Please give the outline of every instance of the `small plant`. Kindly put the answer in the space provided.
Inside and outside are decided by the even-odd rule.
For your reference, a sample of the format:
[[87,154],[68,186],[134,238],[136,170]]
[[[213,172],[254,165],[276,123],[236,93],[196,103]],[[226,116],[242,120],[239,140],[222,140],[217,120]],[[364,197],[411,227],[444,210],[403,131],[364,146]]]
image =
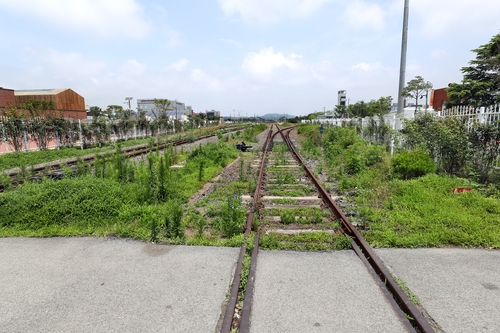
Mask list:
[[244,168],[244,160],[242,159],[240,159],[239,174],[239,180],[243,182],[247,181],[248,177],[248,173],[247,175],[245,175]]
[[156,219],[154,217],[151,222],[150,231],[151,231],[149,240],[154,243],[158,242],[158,224]]
[[10,177],[6,174],[1,174],[0,177],[0,183],[4,186],[4,190],[2,191],[6,192],[12,189],[13,188]]
[[170,206],[169,212],[166,214],[164,227],[165,233],[166,238],[181,238],[184,236],[181,223],[182,222],[183,210],[181,204],[177,202],[172,202]]
[[199,164],[198,175],[198,181],[202,181],[203,180],[204,172],[204,167],[205,161],[203,160],[201,160]]
[[420,302],[417,296],[411,292],[411,291],[406,285],[404,281],[393,275],[392,276],[395,281],[400,287],[403,291],[408,297],[412,303],[416,305],[420,305]]
[[286,210],[283,210],[280,215],[280,217],[281,223],[286,224],[291,224],[296,222],[296,218],[294,213],[290,211]]
[[204,230],[207,225],[207,221],[205,217],[201,215],[197,217],[196,216],[194,221],[197,232],[197,237],[202,238],[203,238],[204,234]]
[[232,197],[228,197],[226,206],[222,208],[222,213],[221,217],[220,226],[221,230],[225,236],[229,238],[234,236],[242,231],[245,219],[245,209],[241,205],[239,197],[234,198]]

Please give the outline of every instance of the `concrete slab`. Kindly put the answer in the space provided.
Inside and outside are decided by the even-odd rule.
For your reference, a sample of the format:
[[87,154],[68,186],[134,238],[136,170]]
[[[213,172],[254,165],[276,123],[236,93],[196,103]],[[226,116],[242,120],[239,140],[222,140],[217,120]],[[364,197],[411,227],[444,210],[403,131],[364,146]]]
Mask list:
[[419,299],[422,305],[433,319],[440,325],[444,332],[500,332],[500,251],[496,250],[492,251],[476,249],[377,249],[376,251],[389,268],[393,270],[397,276],[403,280],[409,288]]
[[221,306],[225,300],[238,255],[239,249],[156,245],[130,240],[83,238],[56,238],[42,239],[20,238],[0,239],[0,332],[208,332],[213,333],[221,313]]
[[383,333],[398,332],[407,332],[403,325],[360,260],[353,251],[344,251],[313,253],[283,251],[260,251],[257,265],[250,331],[255,333],[276,332],[298,333],[309,332],[379,332]]

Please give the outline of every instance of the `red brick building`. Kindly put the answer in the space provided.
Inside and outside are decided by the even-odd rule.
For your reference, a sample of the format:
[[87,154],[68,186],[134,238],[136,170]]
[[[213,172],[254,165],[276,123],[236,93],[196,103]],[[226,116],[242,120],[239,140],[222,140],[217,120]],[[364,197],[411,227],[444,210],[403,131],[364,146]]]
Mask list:
[[14,94],[14,90],[10,89],[6,89],[2,87],[0,87],[0,110],[7,108],[10,105],[16,105],[15,95]]
[[434,110],[439,110],[439,111],[443,110],[444,105],[449,99],[447,93],[446,88],[439,88],[441,89],[436,89],[431,91],[430,101],[430,105],[432,106]]

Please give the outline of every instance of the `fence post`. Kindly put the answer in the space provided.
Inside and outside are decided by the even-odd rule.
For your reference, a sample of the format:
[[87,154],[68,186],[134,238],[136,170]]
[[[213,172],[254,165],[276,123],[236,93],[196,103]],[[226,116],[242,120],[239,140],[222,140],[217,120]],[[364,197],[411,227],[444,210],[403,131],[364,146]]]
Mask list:
[[[27,134],[25,130],[23,130],[23,135],[25,150],[27,153],[29,150],[29,144],[27,138]],[[24,121],[21,122],[24,124]]]
[[80,119],[78,120],[79,126],[79,133],[80,145],[82,151],[84,149],[83,144],[83,139],[82,130],[81,121]]
[[480,107],[479,112],[479,114],[478,119],[479,123],[484,124],[485,122],[485,113],[484,115],[485,111],[485,107]]

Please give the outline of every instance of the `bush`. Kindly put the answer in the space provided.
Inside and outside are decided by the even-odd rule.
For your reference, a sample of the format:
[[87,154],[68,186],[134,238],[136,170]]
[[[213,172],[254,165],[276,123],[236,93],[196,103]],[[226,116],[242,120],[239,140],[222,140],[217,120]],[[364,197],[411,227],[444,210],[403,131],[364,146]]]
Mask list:
[[430,156],[420,151],[405,151],[395,156],[391,159],[393,172],[401,178],[406,179],[416,178],[425,175],[429,173],[435,172],[436,166],[434,162]]

